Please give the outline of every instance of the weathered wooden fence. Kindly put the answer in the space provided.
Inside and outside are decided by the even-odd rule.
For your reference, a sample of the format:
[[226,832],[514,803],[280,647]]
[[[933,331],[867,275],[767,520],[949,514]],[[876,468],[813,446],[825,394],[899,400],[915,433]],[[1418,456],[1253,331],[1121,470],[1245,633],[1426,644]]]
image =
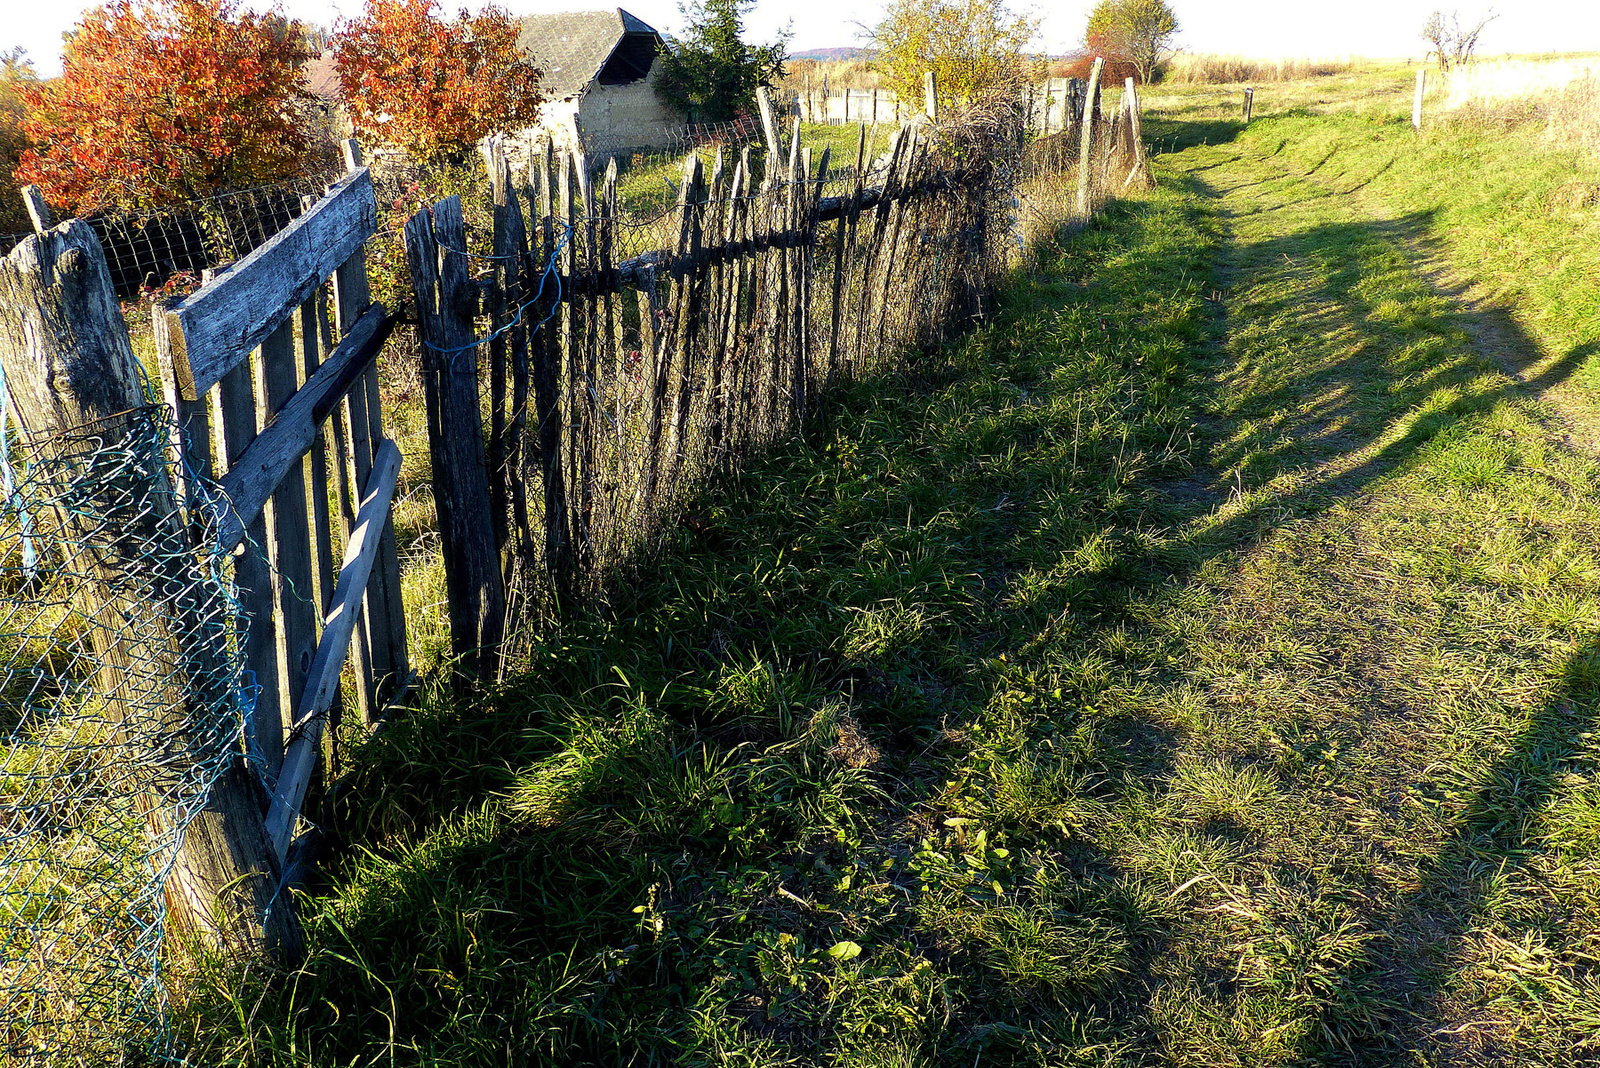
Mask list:
[[[795,95],[796,106],[802,122],[833,125],[866,124],[901,124],[926,111],[923,101],[903,103],[893,90],[874,89],[814,87],[808,82]],[[1026,84],[1020,91],[1018,102],[1029,130],[1043,137],[1062,132],[1082,119],[1087,83],[1084,79],[1067,78]]]
[[[373,180],[348,142],[345,174],[276,236],[152,316],[164,405],[147,394],[98,239],[81,220],[53,228],[37,203],[38,231],[0,263],[0,383],[42,484],[67,477],[71,496],[43,494],[74,589],[66,631],[60,604],[43,606],[47,633],[0,633],[0,644],[93,645],[91,688],[33,689],[1,756],[77,776],[66,794],[40,774],[24,799],[0,798],[0,894],[0,1009],[43,1005],[23,1040],[84,1004],[52,993],[46,954],[118,943],[117,919],[156,935],[138,943],[153,969],[165,923],[219,948],[296,952],[298,933],[284,884],[300,811],[326,758],[327,724],[349,707],[370,724],[410,683],[404,609],[391,513],[401,455],[386,437],[375,360],[397,320],[369,295],[365,249],[377,226]],[[919,120],[898,130],[883,156],[869,160],[864,124],[846,163],[803,146],[798,118],[786,142],[763,108],[764,152],[686,158],[674,208],[659,219],[632,219],[619,208],[615,163],[595,178],[582,157],[545,152],[515,174],[503,157],[492,160],[493,232],[468,233],[456,197],[419,210],[405,225],[454,652],[464,681],[496,678],[538,617],[602,599],[711,475],[728,471],[819,415],[818,396],[843,379],[870,374],[980,317],[1018,239],[1017,206],[1026,186],[1068,190],[1076,168],[1080,209],[1145,172],[1134,86],[1114,117],[1099,115],[1098,64],[1072,126],[1031,138],[1026,114],[1010,106],[976,122]],[[59,887],[96,885],[99,859],[62,870],[58,838],[94,826],[90,803],[115,807],[143,846],[144,888],[123,886],[133,904],[91,916],[100,941],[62,939],[50,925],[5,925],[5,916],[70,914]],[[37,580],[43,510],[23,506],[7,462],[0,532],[0,578],[12,585],[10,622]],[[118,775],[85,774],[79,752],[94,732],[113,741]],[[141,870],[108,852],[106,880]]]
[[934,342],[981,313],[1012,238],[1012,190],[1025,161],[1039,172],[1073,157],[1035,151],[1025,160],[1012,134],[978,133],[919,124],[902,127],[881,159],[864,159],[865,127],[858,132],[856,158],[837,168],[831,154],[802,148],[798,123],[786,146],[770,131],[764,169],[747,150],[738,158],[686,158],[674,211],[654,225],[655,251],[624,260],[617,256],[623,230],[638,225],[618,209],[615,166],[593,183],[584,159],[548,153],[521,175],[496,165],[492,240],[466,233],[455,197],[414,214],[407,226],[407,247],[423,338],[435,475],[456,653],[471,672],[492,677],[502,650],[528,620],[562,604],[602,597],[613,574],[629,565],[705,476],[730,469],[814,416],[817,396],[841,378],[884,368],[897,352]]
[[[249,625],[245,661],[258,682],[252,735],[275,792],[267,827],[281,857],[317,760],[318,742],[336,700],[347,650],[354,667],[353,698],[367,724],[409,680],[404,611],[390,508],[400,463],[398,449],[385,436],[375,360],[395,320],[369,296],[364,245],[377,229],[373,183],[353,141],[346,143],[348,174],[272,240],[154,317],[165,392],[179,419],[185,469],[207,479],[216,473],[230,509],[220,536],[225,549],[247,542],[258,551],[241,554],[236,582]],[[334,523],[345,551],[342,567],[336,565]]]

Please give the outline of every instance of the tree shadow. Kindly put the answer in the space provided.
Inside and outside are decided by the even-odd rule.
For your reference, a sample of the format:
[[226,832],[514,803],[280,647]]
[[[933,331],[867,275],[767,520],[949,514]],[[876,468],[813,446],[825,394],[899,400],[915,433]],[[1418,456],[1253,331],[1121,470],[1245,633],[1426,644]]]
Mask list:
[[[1421,865],[1414,890],[1365,920],[1377,937],[1359,970],[1346,977],[1347,997],[1324,1007],[1317,1031],[1322,1062],[1357,1065],[1432,1063],[1507,1063],[1520,1052],[1505,1041],[1502,1022],[1466,1001],[1451,976],[1469,950],[1468,938],[1479,923],[1537,935],[1557,947],[1582,934],[1566,928],[1571,919],[1548,903],[1523,904],[1492,918],[1490,900],[1496,887],[1519,881],[1536,885],[1544,876],[1533,862],[1551,850],[1541,839],[1540,814],[1592,761],[1588,742],[1600,709],[1600,648],[1591,642],[1569,656],[1552,696],[1527,715],[1521,729],[1481,776],[1481,781],[1440,851]],[[1525,989],[1525,997],[1540,999],[1537,989]]]

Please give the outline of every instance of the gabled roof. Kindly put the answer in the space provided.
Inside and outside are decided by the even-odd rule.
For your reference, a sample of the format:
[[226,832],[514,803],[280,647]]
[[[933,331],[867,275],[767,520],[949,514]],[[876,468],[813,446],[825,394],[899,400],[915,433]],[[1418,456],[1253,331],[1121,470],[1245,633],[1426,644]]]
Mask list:
[[647,34],[660,39],[659,32],[627,11],[616,9],[527,16],[520,20],[519,47],[534,58],[544,73],[542,84],[549,98],[560,99],[577,94],[593,81],[627,34]]

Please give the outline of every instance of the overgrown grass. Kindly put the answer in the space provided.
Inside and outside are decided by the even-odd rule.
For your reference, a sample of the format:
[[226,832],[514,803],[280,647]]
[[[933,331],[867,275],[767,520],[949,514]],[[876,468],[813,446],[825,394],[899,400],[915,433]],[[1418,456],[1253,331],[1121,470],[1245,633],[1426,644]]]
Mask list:
[[1162,71],[1162,80],[1176,85],[1278,83],[1291,82],[1346,73],[1357,67],[1357,60],[1336,60],[1297,58],[1262,60],[1236,55],[1182,53],[1172,58]]
[[[1250,127],[1190,111],[1162,129],[1161,188],[1048,245],[1013,282],[994,321],[895,380],[863,383],[836,399],[823,426],[701,499],[608,619],[581,620],[538,645],[527,674],[470,708],[439,694],[357,753],[329,886],[305,901],[311,958],[291,976],[236,976],[219,967],[184,977],[181,1016],[198,1064],[290,1064],[1574,1064],[1592,1058],[1600,1033],[1595,709],[1600,698],[1600,471],[1545,394],[1584,365],[1583,319],[1534,276],[1508,291],[1524,318],[1468,307],[1433,272],[1435,255],[1482,268],[1494,212],[1458,162],[1458,193],[1415,204],[1449,167],[1443,132],[1414,142],[1398,124],[1331,102],[1332,116],[1286,115]],[[1520,201],[1500,210],[1502,240],[1530,261],[1581,272],[1582,254]],[[1439,156],[1432,182],[1409,162]]]

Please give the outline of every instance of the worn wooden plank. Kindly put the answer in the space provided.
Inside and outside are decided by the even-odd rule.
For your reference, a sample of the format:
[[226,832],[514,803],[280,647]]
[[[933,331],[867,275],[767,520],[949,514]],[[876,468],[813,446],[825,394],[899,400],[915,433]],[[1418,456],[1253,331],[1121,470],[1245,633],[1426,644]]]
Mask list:
[[371,237],[376,228],[376,206],[370,174],[364,168],[342,178],[316,206],[257,249],[218,274],[213,281],[167,310],[167,327],[178,386],[184,399],[197,400],[293,314],[315,289]]
[[213,477],[212,450],[212,428],[208,397],[190,401],[182,397],[171,355],[165,320],[158,305],[153,311],[152,319],[164,398],[177,417],[173,454],[176,458],[179,496],[192,525],[198,525],[206,509],[203,495],[198,492],[200,483]]
[[[844,285],[848,272],[848,256],[853,247],[853,217],[845,216],[835,222],[831,286],[830,328],[824,386],[831,389],[836,382],[839,372],[839,342],[843,325]],[[858,201],[863,182],[867,129],[864,124],[858,127],[857,149],[854,170],[854,188],[850,200]],[[821,197],[818,199],[818,218],[821,219]]]
[[[291,709],[297,705],[315,648],[317,607],[314,603],[309,521],[303,459],[296,459],[271,494],[267,511],[269,555],[275,578],[274,620],[277,640],[277,680],[280,708]],[[261,345],[256,407],[258,436],[298,390],[298,361],[295,351],[294,324],[287,320]]]
[[424,342],[424,383],[428,412],[435,496],[445,566],[454,656],[463,677],[485,681],[496,678],[504,620],[504,588],[489,515],[490,505],[471,312],[466,299],[471,287],[464,255],[465,237],[459,197],[451,197],[413,215],[406,225],[407,254]]
[[[328,492],[328,470],[325,437],[320,426],[314,432],[306,453],[306,491],[309,505],[312,542],[312,576],[315,589],[314,604],[319,615],[325,611],[332,591],[334,566]],[[324,353],[319,321],[322,293],[320,289],[312,300],[301,307],[299,333],[302,383],[310,384],[320,367]]]
[[334,698],[364,595],[377,558],[382,526],[389,515],[401,462],[400,454],[393,442],[383,441],[377,453],[370,483],[362,500],[346,551],[331,605],[308,674],[304,696],[297,705],[290,746],[275,787],[265,823],[267,834],[280,861],[286,858],[289,841],[315,767],[323,725]]
[[[711,322],[709,370],[707,397],[707,458],[713,464],[717,462],[725,446],[725,424],[727,417],[727,365],[732,343],[730,324],[736,319],[739,299],[739,264],[717,255],[712,286],[717,302]],[[725,186],[721,180],[722,156],[719,148],[713,184],[713,200],[717,207],[716,221],[718,225],[715,235],[723,249],[729,248],[736,239],[738,220],[739,194],[744,178],[742,161],[736,162],[730,179]]]
[[542,326],[533,341],[533,385],[538,423],[538,440],[544,487],[545,563],[558,603],[569,602],[573,589],[572,558],[564,460],[566,435],[557,316],[562,298],[558,249],[568,241],[565,231],[558,232],[553,208],[557,197],[554,157],[548,141],[536,165],[539,173],[540,263],[547,269],[554,266],[537,307]]
[[[369,421],[366,416],[364,391],[352,387],[338,397],[332,419],[334,467],[337,509],[342,540],[347,540],[355,519],[360,492],[371,462]],[[373,658],[371,626],[364,611],[362,620],[358,621],[352,662],[356,683],[355,701],[364,724],[374,723],[379,709]],[[359,319],[357,309],[367,304],[364,269],[360,274],[361,286],[350,285],[349,272],[341,270],[334,277],[334,308],[345,335],[349,337]],[[345,284],[341,284],[341,275],[346,275]]]
[[1153,184],[1153,177],[1150,172],[1142,139],[1142,109],[1137,86],[1134,78],[1130,77],[1125,82],[1125,96],[1127,106],[1129,145],[1132,161],[1132,165],[1124,186],[1137,182]]
[[[252,674],[256,689],[251,722],[253,736],[267,772],[275,775],[282,759],[283,711],[277,673],[277,642],[274,615],[275,585],[268,547],[269,537],[268,517],[262,509],[246,527],[244,548],[235,561],[235,581],[246,627],[242,643],[245,666]],[[242,456],[257,434],[256,395],[252,371],[258,356],[231,369],[222,379],[219,390],[219,409],[225,462],[229,470]]]
[[581,322],[580,350],[581,362],[577,369],[578,409],[582,414],[579,461],[581,494],[578,515],[582,537],[578,544],[580,573],[588,577],[598,556],[597,539],[599,535],[597,513],[600,490],[599,445],[601,418],[599,367],[598,234],[595,190],[588,178],[586,165],[580,157],[575,160],[579,183],[578,196],[583,215],[583,244],[580,267],[582,278],[574,305]]
[[[357,670],[370,694],[362,709],[365,723],[375,723],[385,696],[378,691],[383,680],[391,680],[390,695],[397,695],[409,685],[406,624],[396,542],[392,519],[385,520],[376,574],[369,584],[362,618],[357,625]],[[346,458],[358,480],[349,484],[349,516],[352,521],[357,487],[365,485],[375,443],[385,440],[378,371],[375,363],[368,366],[363,379],[364,389],[351,389],[347,403],[341,406],[340,420],[353,431],[345,437],[354,455]],[[364,248],[358,248],[335,272],[333,281],[341,332],[372,304]],[[346,139],[341,146],[347,173],[354,173],[363,165],[362,149],[354,139]]]
[[224,551],[232,551],[244,538],[246,529],[259,517],[272,491],[289,475],[293,465],[317,444],[320,426],[330,417],[373,362],[397,321],[379,305],[373,305],[292,397],[249,444],[220,482],[230,505],[217,536]]
[[[794,204],[791,225],[800,243],[792,252],[793,327],[791,332],[793,369],[791,375],[790,401],[795,430],[803,430],[809,401],[810,353],[809,323],[810,309],[810,257],[815,238],[815,231],[811,224],[811,150],[807,146],[800,154],[799,168],[794,178]],[[800,140],[797,123],[795,134],[796,144]]]
[[781,141],[768,88],[764,85],[756,87],[756,95],[767,154],[764,170],[764,181],[770,181],[783,156]]
[[[401,694],[410,684],[405,609],[392,516],[385,519],[380,537],[379,560],[372,580],[368,585],[366,603],[375,641],[382,640],[383,646],[374,656],[376,680],[381,700],[389,700]],[[369,365],[362,379],[365,389],[370,441],[378,444],[386,440],[381,393],[376,363]]]
[[[534,549],[530,525],[524,458],[530,402],[529,324],[538,322],[539,312],[531,305],[526,262],[529,256],[527,234],[520,197],[511,188],[509,172],[505,178],[509,193],[504,211],[504,242],[509,258],[496,263],[508,304],[516,311],[517,321],[509,335],[511,382],[510,410],[507,419],[504,463],[510,495],[510,527],[516,541],[514,554],[531,559]],[[536,275],[531,285],[538,286]]]
[[[756,312],[756,280],[759,276],[759,257],[742,256],[735,262],[734,303],[728,326],[728,409],[724,451],[728,466],[747,447],[751,420],[750,414],[751,346],[747,343]],[[742,151],[738,169],[741,176],[737,183],[733,240],[742,244],[752,241],[757,210],[751,193],[755,187],[749,145]]]
[[[616,480],[615,470],[624,460],[624,426],[623,389],[624,373],[621,349],[620,303],[611,285],[600,286],[600,350],[605,355],[604,386],[611,392],[612,408],[610,415],[614,437],[614,453],[607,467],[612,473],[612,481]],[[609,279],[615,267],[614,244],[618,213],[618,167],[614,156],[608,162],[603,181],[599,203],[597,266],[600,278]],[[615,517],[616,500],[614,492],[608,504]]]
[[704,271],[700,264],[704,240],[704,207],[705,195],[703,166],[697,153],[691,153],[684,168],[684,187],[687,193],[685,220],[687,228],[687,244],[683,254],[689,266],[675,280],[674,337],[675,387],[672,394],[671,428],[666,456],[671,465],[671,482],[667,493],[676,493],[684,473],[687,460],[687,436],[696,368],[696,347],[702,322],[701,305],[704,293]]
[[507,440],[507,389],[508,385],[509,329],[515,306],[506,289],[506,268],[514,256],[510,250],[508,212],[514,195],[510,188],[510,173],[504,158],[497,151],[491,153],[490,170],[492,206],[492,246],[494,278],[488,294],[491,336],[488,347],[490,427],[486,450],[493,532],[497,551],[504,552],[509,534],[509,478],[506,462]]
[[55,223],[53,214],[46,201],[41,190],[35,185],[29,184],[21,187],[18,192],[22,199],[35,232],[42,235],[54,227]]
[[588,407],[582,384],[583,358],[580,348],[579,331],[584,296],[577,276],[583,239],[582,226],[577,214],[580,177],[576,172],[577,159],[569,151],[558,158],[556,197],[557,225],[566,236],[559,258],[562,277],[567,280],[561,306],[559,344],[563,406],[566,422],[563,431],[566,448],[563,461],[571,494],[568,539],[572,548],[574,575],[581,581],[590,553],[588,525],[591,488],[589,484],[590,473],[584,462],[586,444]]
[[[315,603],[319,619],[327,613],[335,583],[335,564],[330,507],[330,471],[327,430],[319,425],[308,453],[306,489],[311,506],[313,577],[316,590]],[[331,325],[328,305],[329,287],[324,284],[301,310],[300,333],[302,360],[302,379],[308,386],[320,369],[324,358],[332,354]],[[337,757],[335,746],[337,727],[342,723],[344,703],[337,699],[329,712],[333,729],[328,732],[324,746],[324,774],[334,775]],[[310,196],[303,198],[303,209],[310,208]]]

